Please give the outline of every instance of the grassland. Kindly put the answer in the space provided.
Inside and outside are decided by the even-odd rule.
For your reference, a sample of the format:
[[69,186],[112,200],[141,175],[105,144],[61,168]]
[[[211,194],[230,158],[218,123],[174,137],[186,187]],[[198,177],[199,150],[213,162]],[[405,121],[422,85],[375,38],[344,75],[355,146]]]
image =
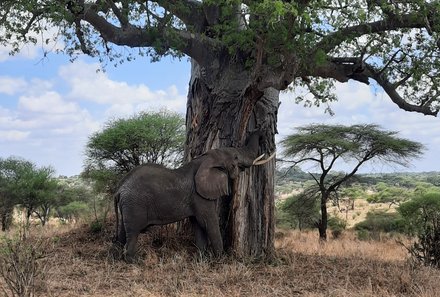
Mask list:
[[38,283],[36,289],[36,296],[427,296],[437,296],[440,291],[440,271],[424,267],[414,266],[408,258],[405,248],[393,239],[387,239],[380,241],[358,241],[349,231],[337,240],[331,240],[323,245],[318,242],[316,232],[276,231],[276,254],[271,261],[261,262],[237,260],[231,257],[216,259],[202,257],[191,243],[190,238],[175,237],[172,232],[164,232],[159,238],[156,233],[141,236],[139,252],[141,260],[136,264],[130,264],[120,261],[116,261],[109,255],[110,245],[113,227],[109,224],[102,233],[95,234],[90,232],[87,226],[56,228],[51,227],[32,231],[35,236],[47,239],[47,266],[44,280]]

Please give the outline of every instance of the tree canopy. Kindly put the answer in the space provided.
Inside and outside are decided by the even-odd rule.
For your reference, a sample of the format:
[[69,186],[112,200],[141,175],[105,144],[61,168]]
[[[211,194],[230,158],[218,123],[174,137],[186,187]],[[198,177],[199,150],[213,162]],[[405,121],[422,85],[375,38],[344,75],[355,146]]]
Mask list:
[[56,190],[58,186],[57,182],[53,177],[54,170],[50,167],[38,167],[32,162],[16,157],[12,157],[5,159],[0,159],[0,198],[0,215],[2,218],[2,229],[6,231],[11,223],[13,207],[19,205],[26,210],[27,224],[31,215],[36,214],[44,225],[48,219],[50,208],[55,204],[56,194]]
[[185,132],[184,119],[179,114],[163,110],[158,112],[142,112],[126,119],[114,119],[107,122],[102,130],[91,135],[86,146],[86,159],[85,170],[82,176],[93,179],[95,189],[99,192],[108,193],[112,192],[120,177],[135,167],[147,163],[153,163],[167,165],[173,167],[181,163],[183,159],[183,155]]
[[317,100],[307,102],[311,104],[334,99],[329,91],[334,81],[345,82],[351,79],[367,84],[374,80],[401,109],[436,116],[440,107],[438,100],[439,91],[440,1],[380,1],[374,0],[336,1],[330,0],[320,1],[306,0],[296,1],[268,0],[252,1],[227,0],[213,1],[178,0],[168,1],[89,1],[80,0],[46,1],[33,0],[19,1],[5,0],[0,2],[0,43],[13,45],[13,52],[19,51],[23,43],[35,43],[40,40],[48,44],[53,39],[64,41],[64,52],[74,56],[81,52],[98,58],[105,63],[118,63],[124,60],[132,60],[138,55],[149,55],[154,61],[165,55],[192,57],[201,66],[222,63],[218,58],[225,55],[231,56],[235,63],[248,70],[250,82],[260,90],[270,87],[280,90],[285,89],[292,83],[308,87]]
[[86,155],[90,164],[97,164],[104,163],[105,167],[114,168],[119,172],[127,172],[133,168],[142,164],[149,163],[154,163],[174,166],[178,164],[182,161],[184,138],[184,120],[180,115],[167,111],[162,111],[158,112],[144,112],[134,115],[127,119],[116,119],[108,121],[105,125],[102,131],[95,133],[89,137],[86,150]]
[[[397,132],[385,131],[375,124],[362,124],[349,126],[313,124],[297,128],[297,133],[288,136],[280,142],[284,148],[284,155],[292,159],[295,165],[306,162],[316,165],[318,173],[310,173],[316,184],[316,192],[320,192],[321,200],[321,220],[318,224],[321,239],[326,239],[327,219],[327,209],[326,204],[332,195],[337,196],[338,189],[353,176],[364,163],[373,160],[385,163],[393,163],[406,166],[411,159],[421,156],[425,147],[420,143],[397,137]],[[346,173],[333,174],[339,161],[354,166]]]

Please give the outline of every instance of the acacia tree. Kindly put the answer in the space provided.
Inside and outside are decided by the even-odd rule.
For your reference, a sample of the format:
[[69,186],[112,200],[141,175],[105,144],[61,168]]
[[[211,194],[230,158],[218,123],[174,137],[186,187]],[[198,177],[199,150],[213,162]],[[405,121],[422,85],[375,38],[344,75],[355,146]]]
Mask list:
[[114,189],[122,175],[128,172],[135,167],[147,163],[153,163],[171,166],[175,166],[181,163],[183,152],[185,133],[184,119],[179,114],[163,110],[158,112],[142,112],[126,119],[116,119],[108,121],[102,130],[91,135],[86,146],[86,159],[85,169],[82,176],[94,180],[94,187],[97,192],[109,193],[113,194]]
[[[189,84],[186,122],[187,134],[185,157],[187,161],[207,150],[218,147],[242,145],[249,131],[258,128],[266,134],[266,141],[261,144],[261,152],[274,151],[279,91],[300,85],[307,87],[316,99],[303,98],[306,104],[318,104],[336,99],[331,93],[333,83],[353,80],[366,84],[374,82],[385,91],[393,102],[401,109],[436,116],[439,110],[439,51],[440,10],[439,1],[318,0],[274,1],[262,0],[199,0],[136,1],[32,0],[20,1],[4,0],[0,2],[0,43],[13,45],[13,52],[18,51],[23,43],[41,40],[49,42],[52,37],[45,34],[45,29],[59,27],[57,38],[64,39],[67,54],[75,55],[81,52],[105,61],[117,63],[121,60],[131,60],[137,55],[148,55],[157,60],[166,55],[191,57],[191,76]],[[274,223],[274,160],[265,166],[249,170],[234,184],[232,201],[226,200],[220,208],[223,233],[227,232],[225,245],[238,254],[262,256],[273,251]],[[136,49],[127,56],[128,48]]]
[[87,163],[92,166],[101,164],[108,168],[113,168],[119,172],[126,173],[135,167],[148,162],[153,163],[167,165],[175,165],[180,163],[182,157],[184,142],[184,119],[178,114],[166,111],[160,111],[158,112],[143,112],[135,115],[127,119],[117,119],[108,121],[105,125],[102,131],[97,132],[90,136],[86,148]]
[[[404,166],[408,166],[410,159],[420,157],[424,148],[420,143],[397,137],[397,132],[382,130],[379,126],[370,124],[346,126],[338,125],[330,125],[314,124],[297,128],[297,133],[288,136],[281,142],[285,150],[284,155],[292,158],[295,165],[306,162],[316,165],[319,173],[310,173],[316,183],[317,191],[320,195],[320,206],[321,218],[317,224],[320,240],[327,240],[327,227],[328,223],[327,204],[330,198],[338,192],[339,187],[352,178],[361,166],[367,162],[373,161],[385,163],[392,163]],[[347,165],[352,164],[352,169],[343,174],[334,174],[335,167],[339,166],[338,162],[343,162]]]

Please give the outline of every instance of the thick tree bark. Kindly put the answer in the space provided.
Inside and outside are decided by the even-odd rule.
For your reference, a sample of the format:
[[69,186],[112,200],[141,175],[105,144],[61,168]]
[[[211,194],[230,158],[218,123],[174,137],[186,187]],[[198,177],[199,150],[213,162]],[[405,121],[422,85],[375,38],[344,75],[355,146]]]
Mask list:
[[[260,153],[267,153],[275,151],[276,116],[278,108],[279,92],[273,89],[268,89],[260,91],[249,83],[249,74],[234,63],[226,61],[216,64],[214,60],[210,68],[202,67],[196,62],[192,60],[192,70],[188,96],[186,125],[187,123],[187,139],[185,155],[187,161],[211,149],[230,146],[239,147],[243,145],[247,135],[253,130],[258,129],[264,132],[266,141],[260,144]],[[239,257],[253,257],[262,258],[272,255],[273,249],[274,227],[274,171],[275,163],[274,159],[264,165],[247,169],[233,183],[233,196],[221,199],[218,204],[221,229],[226,251],[230,252]],[[219,65],[228,65],[225,67],[216,67]]]

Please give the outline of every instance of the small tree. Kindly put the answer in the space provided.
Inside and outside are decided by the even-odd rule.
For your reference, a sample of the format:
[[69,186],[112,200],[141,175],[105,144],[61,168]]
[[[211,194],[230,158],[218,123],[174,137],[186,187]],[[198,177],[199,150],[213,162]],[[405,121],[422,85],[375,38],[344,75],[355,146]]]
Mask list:
[[22,173],[17,185],[18,187],[17,192],[19,196],[19,203],[26,211],[26,225],[29,225],[31,215],[34,214],[38,216],[43,226],[44,226],[49,217],[51,207],[55,204],[57,186],[57,182],[53,177],[54,169],[51,167],[45,167],[37,168],[33,163],[33,166],[27,168]]
[[440,268],[440,192],[436,191],[422,194],[400,205],[398,209],[399,213],[403,216],[410,228],[411,233],[417,236],[418,240],[409,249],[412,256],[418,261],[426,265]]
[[12,223],[13,210],[15,205],[19,204],[20,200],[20,182],[26,171],[33,167],[32,163],[23,159],[15,157],[10,157],[6,159],[0,159],[0,214],[2,227],[2,231],[7,231]]
[[107,168],[114,168],[121,172],[127,172],[135,167],[145,163],[154,163],[170,165],[175,165],[180,163],[182,159],[185,128],[183,117],[178,114],[167,111],[162,111],[158,112],[142,112],[127,119],[118,119],[109,121],[105,126],[103,130],[92,135],[87,143],[86,154],[89,164],[95,165],[100,164]]
[[147,163],[155,163],[173,166],[180,164],[182,160],[185,132],[184,119],[179,114],[167,111],[160,111],[158,112],[142,112],[127,119],[121,119],[111,120],[107,123],[102,131],[97,132],[90,136],[86,148],[86,168],[82,175],[94,181],[94,185],[97,192],[106,193],[112,193],[121,175],[129,171],[135,167]]
[[279,216],[280,225],[286,225],[292,228],[297,228],[301,230],[309,228],[314,228],[319,220],[319,205],[316,198],[316,191],[311,191],[307,189],[299,194],[290,196],[278,206]]
[[[320,239],[326,240],[328,219],[327,208],[327,203],[332,196],[336,197],[340,186],[351,178],[364,163],[373,159],[385,163],[392,163],[404,166],[409,165],[409,160],[420,156],[424,148],[422,144],[397,137],[395,132],[382,130],[379,126],[370,124],[346,126],[340,125],[332,125],[314,124],[297,128],[297,133],[288,136],[281,142],[284,148],[284,155],[293,159],[294,165],[306,162],[316,164],[321,173],[309,173],[315,181],[320,198],[320,206],[321,216],[318,226]],[[346,164],[353,164],[352,170],[347,173],[332,174],[338,161],[342,161]]]

